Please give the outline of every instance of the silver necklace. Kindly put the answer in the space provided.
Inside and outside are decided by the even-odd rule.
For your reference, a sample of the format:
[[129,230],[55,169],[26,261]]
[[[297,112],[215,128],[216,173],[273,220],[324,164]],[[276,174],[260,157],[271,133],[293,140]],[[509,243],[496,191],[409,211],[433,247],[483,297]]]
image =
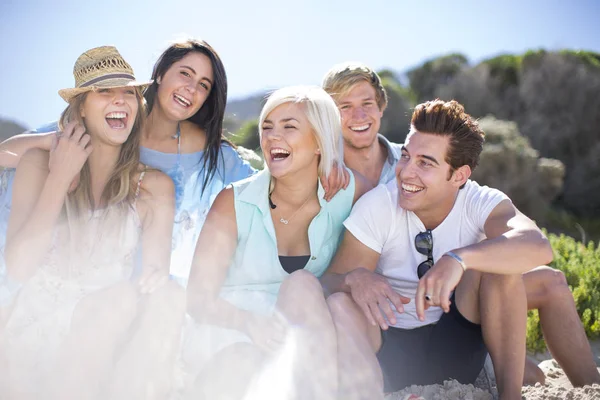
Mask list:
[[[288,225],[291,220],[303,209],[310,199],[312,194],[311,192],[302,205],[297,209],[291,217],[287,218],[287,219],[281,216],[279,220],[282,224]],[[271,194],[269,194],[269,201],[272,209],[275,209],[277,206],[272,202],[271,198]]]

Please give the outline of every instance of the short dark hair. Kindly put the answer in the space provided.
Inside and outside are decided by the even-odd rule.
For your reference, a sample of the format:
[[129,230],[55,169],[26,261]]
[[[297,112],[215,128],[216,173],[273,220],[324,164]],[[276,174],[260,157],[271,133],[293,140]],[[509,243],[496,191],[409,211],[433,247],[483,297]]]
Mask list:
[[148,115],[152,110],[158,90],[158,78],[163,76],[174,63],[182,59],[188,54],[194,52],[204,54],[210,59],[213,71],[213,82],[210,93],[201,108],[192,116],[188,120],[206,131],[206,145],[204,161],[204,167],[207,172],[204,176],[204,180],[202,184],[203,191],[216,172],[220,151],[221,143],[225,140],[222,133],[227,96],[228,85],[224,66],[217,52],[206,41],[195,39],[189,39],[184,41],[174,43],[163,52],[155,64],[152,75],[153,82],[144,93],[147,104]]
[[411,120],[411,129],[419,132],[450,137],[449,146],[445,159],[454,171],[464,165],[468,165],[473,171],[479,163],[479,158],[483,148],[485,134],[475,119],[465,112],[464,108],[461,104],[454,100],[447,102],[438,99],[416,105]]

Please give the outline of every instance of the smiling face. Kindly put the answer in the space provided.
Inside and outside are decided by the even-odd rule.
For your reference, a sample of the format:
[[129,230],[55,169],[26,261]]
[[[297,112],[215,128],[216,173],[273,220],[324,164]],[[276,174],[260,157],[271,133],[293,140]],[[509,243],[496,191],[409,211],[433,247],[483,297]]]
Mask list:
[[433,216],[439,215],[442,221],[452,208],[459,188],[467,179],[470,174],[469,166],[464,166],[453,172],[446,159],[449,143],[449,136],[439,135],[417,132],[412,132],[408,135],[403,147],[401,157],[396,167],[396,175],[399,193],[398,200],[399,206],[406,210],[412,211],[420,217],[423,222]]
[[139,107],[139,100],[137,90],[132,87],[122,87],[118,88],[111,88],[99,89],[89,92],[80,110],[80,114],[84,121],[87,132],[92,138],[92,140],[99,140],[112,145],[121,145],[126,141],[130,134],[135,122]]
[[348,92],[343,95],[336,98],[336,102],[340,110],[342,121],[342,129],[343,135],[346,145],[358,149],[368,148],[374,145],[380,128],[383,113],[379,108],[376,99],[376,92],[372,85],[367,81],[363,81],[353,86]]
[[279,178],[298,171],[312,169],[316,172],[318,167],[320,153],[312,126],[306,117],[303,104],[289,102],[282,104],[272,110],[263,121],[261,128],[261,147],[268,167],[273,177]]
[[214,82],[212,65],[210,59],[204,54],[197,52],[190,52],[180,60],[173,63],[163,75],[157,79],[158,87],[157,97],[159,106],[168,118],[175,121],[180,121],[188,119],[195,114],[203,105],[210,93]]

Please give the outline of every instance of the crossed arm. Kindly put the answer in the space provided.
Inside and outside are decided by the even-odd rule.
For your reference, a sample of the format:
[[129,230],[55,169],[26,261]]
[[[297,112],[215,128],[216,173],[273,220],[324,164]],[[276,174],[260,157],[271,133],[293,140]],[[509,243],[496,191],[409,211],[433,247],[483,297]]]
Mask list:
[[[484,273],[503,274],[522,274],[540,265],[546,264],[552,261],[553,255],[552,249],[547,239],[536,224],[517,209],[510,200],[502,200],[492,211],[486,220],[484,226],[486,240],[457,249],[451,250],[462,259],[467,268]],[[442,256],[419,282],[415,299],[418,318],[424,319],[425,301],[425,293],[429,294],[433,300],[428,305],[440,306],[446,313],[450,309],[450,294],[456,287],[465,272],[459,262],[450,256]]]

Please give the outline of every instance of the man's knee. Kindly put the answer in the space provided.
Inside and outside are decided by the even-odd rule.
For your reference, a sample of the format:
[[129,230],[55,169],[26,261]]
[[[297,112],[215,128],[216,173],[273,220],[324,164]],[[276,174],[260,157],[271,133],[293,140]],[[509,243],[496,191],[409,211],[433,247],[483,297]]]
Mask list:
[[565,274],[562,271],[548,267],[541,267],[537,270],[530,272],[536,275],[540,282],[542,288],[545,292],[549,294],[568,289],[568,285]]
[[523,275],[526,289],[529,308],[539,308],[551,301],[556,300],[563,301],[573,297],[567,282],[566,277],[562,271],[545,266],[539,267]]

